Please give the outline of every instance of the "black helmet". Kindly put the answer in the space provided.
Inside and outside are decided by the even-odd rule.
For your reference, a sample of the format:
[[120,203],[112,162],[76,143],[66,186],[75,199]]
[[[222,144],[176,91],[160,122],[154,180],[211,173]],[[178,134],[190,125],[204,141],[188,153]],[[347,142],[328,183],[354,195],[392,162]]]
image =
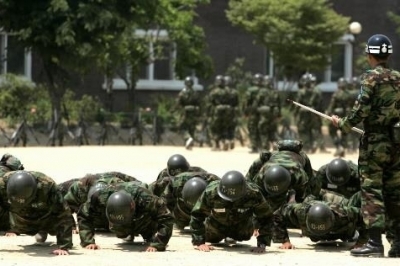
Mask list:
[[309,209],[307,213],[306,222],[307,227],[310,232],[315,235],[322,235],[328,233],[333,226],[334,222],[334,215],[330,208],[326,205],[322,203],[317,203],[312,205]]
[[348,84],[348,82],[344,77],[340,77],[337,82],[338,89],[339,88],[346,88]]
[[308,73],[303,74],[299,82],[301,85],[308,88],[311,87],[312,81],[312,76],[311,74],[307,72]]
[[183,172],[184,172],[188,171],[190,166],[188,162],[185,157],[179,154],[174,154],[176,155],[172,155],[168,160],[167,164],[167,168],[169,176],[175,176]]
[[237,171],[228,171],[228,172],[224,174],[220,181],[218,188],[218,193],[220,197],[228,201],[232,201],[232,202],[237,200],[244,196],[246,192],[246,181],[242,173],[241,173]]
[[130,195],[124,190],[120,190],[120,191],[112,193],[108,199],[106,205],[106,215],[110,223],[119,225],[123,225],[131,223],[135,212],[135,203]]
[[347,162],[344,160],[340,158],[336,158],[330,162],[326,168],[326,176],[329,182],[336,185],[343,185],[348,182],[350,178],[351,172],[350,168]]
[[24,168],[20,160],[16,157],[10,154],[7,153],[3,155],[0,161],[0,164],[5,166],[9,168],[11,171],[24,170]]
[[200,177],[193,177],[187,181],[183,187],[182,192],[182,198],[185,203],[189,208],[193,208],[196,202],[207,186],[207,184],[205,180]]
[[269,167],[266,172],[265,172],[263,177],[264,187],[267,192],[273,195],[277,195],[279,194],[286,193],[291,183],[291,176],[289,171],[285,168],[279,165],[274,165],[270,167]]
[[91,200],[92,196],[107,186],[107,184],[103,182],[98,182],[96,183],[90,187],[90,188],[87,195],[87,199],[90,200]]
[[35,177],[30,173],[26,171],[16,171],[11,174],[7,183],[7,195],[9,200],[13,203],[24,205],[28,204],[35,198],[37,189],[37,182]]
[[358,88],[360,85],[360,80],[358,76],[355,76],[351,78],[351,84],[354,88]]
[[366,45],[365,50],[366,53],[369,54],[376,56],[376,57],[385,58],[391,54],[393,53],[393,49],[392,44],[390,40],[387,36],[380,34],[375,34],[369,38]]
[[263,85],[267,87],[270,87],[272,84],[272,79],[269,75],[265,75],[263,78]]
[[230,86],[232,84],[232,80],[231,76],[227,75],[225,76],[224,77],[224,83],[226,86]]
[[225,84],[224,76],[220,75],[217,75],[215,78],[215,85],[218,86],[224,86]]
[[253,78],[253,84],[256,85],[260,85],[258,86],[262,85],[263,81],[263,75],[258,73],[254,75]]
[[189,76],[188,75],[185,79],[184,84],[189,87],[192,87],[194,83],[193,78]]

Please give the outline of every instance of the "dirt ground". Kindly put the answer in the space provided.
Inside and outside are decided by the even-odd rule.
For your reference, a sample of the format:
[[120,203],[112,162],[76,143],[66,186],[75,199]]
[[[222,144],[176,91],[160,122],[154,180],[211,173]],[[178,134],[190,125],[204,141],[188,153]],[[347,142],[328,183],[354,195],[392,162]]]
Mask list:
[[[74,247],[70,252],[70,256],[56,256],[49,254],[53,250],[56,239],[51,235],[43,245],[36,245],[33,237],[29,236],[8,237],[0,236],[0,265],[94,265],[98,266],[131,264],[138,265],[224,265],[232,266],[249,264],[254,265],[353,265],[357,264],[368,265],[398,265],[395,259],[383,258],[355,258],[349,255],[350,244],[340,242],[325,244],[315,244],[307,238],[300,238],[298,230],[291,230],[291,241],[297,248],[293,250],[279,250],[279,244],[272,243],[265,254],[260,255],[249,252],[250,247],[256,244],[255,238],[230,247],[221,244],[215,247],[215,250],[208,253],[197,251],[192,247],[190,234],[181,234],[175,230],[166,252],[150,253],[143,252],[142,240],[139,236],[133,244],[126,244],[111,234],[96,234],[96,242],[101,246],[101,250],[87,250],[80,247],[79,235],[74,235]],[[187,151],[183,147],[155,146],[86,146],[84,147],[45,147],[5,148],[1,149],[1,153],[10,153],[20,158],[26,169],[40,171],[50,176],[58,183],[73,178],[81,177],[88,173],[98,173],[106,171],[120,171],[134,176],[140,180],[149,183],[155,179],[159,171],[165,167],[167,160],[172,154],[179,153],[185,156],[192,165],[201,167],[220,176],[230,170],[238,170],[245,174],[251,163],[257,158],[257,154],[249,154],[248,149],[240,147],[228,152],[213,152],[208,148],[195,148],[191,151]],[[317,154],[310,155],[312,166],[316,169],[333,159],[332,154]],[[352,154],[345,157],[357,163],[357,154]],[[384,238],[386,256],[389,249],[388,244]]]

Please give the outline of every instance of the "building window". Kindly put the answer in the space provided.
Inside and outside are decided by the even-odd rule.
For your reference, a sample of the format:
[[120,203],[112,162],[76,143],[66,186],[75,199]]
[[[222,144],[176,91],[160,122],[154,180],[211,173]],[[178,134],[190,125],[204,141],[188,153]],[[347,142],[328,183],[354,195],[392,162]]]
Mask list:
[[[181,90],[184,86],[182,80],[175,80],[175,69],[174,64],[177,55],[175,43],[168,41],[168,34],[166,30],[152,31],[137,30],[135,33],[137,37],[153,37],[162,44],[156,47],[151,40],[154,38],[149,38],[149,42],[148,47],[150,55],[157,55],[157,59],[153,60],[148,64],[141,67],[139,74],[139,79],[135,89],[142,90]],[[124,81],[121,78],[117,77],[113,79],[113,89],[119,90],[120,89],[126,89],[127,87]],[[195,82],[194,86],[195,90],[204,88],[197,83],[197,78],[193,78]],[[105,82],[102,87],[105,88]]]
[[32,68],[31,54],[30,50],[25,48],[18,42],[17,38],[5,33],[0,33],[0,74],[13,73],[11,74],[23,75],[31,79],[31,66]]

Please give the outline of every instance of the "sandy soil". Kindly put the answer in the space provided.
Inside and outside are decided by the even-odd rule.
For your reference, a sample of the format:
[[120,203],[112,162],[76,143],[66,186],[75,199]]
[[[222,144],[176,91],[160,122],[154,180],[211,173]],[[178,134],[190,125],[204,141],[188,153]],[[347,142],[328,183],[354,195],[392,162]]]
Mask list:
[[[190,234],[182,234],[175,230],[166,252],[152,253],[143,252],[142,240],[139,236],[133,244],[126,244],[111,234],[97,234],[96,242],[101,246],[101,250],[87,250],[80,247],[78,235],[74,235],[74,245],[70,256],[56,256],[49,254],[54,248],[55,236],[49,236],[46,242],[41,245],[35,244],[34,238],[30,236],[6,237],[0,236],[0,265],[94,265],[98,266],[107,265],[223,265],[296,265],[352,265],[356,264],[369,265],[397,265],[396,260],[387,258],[375,259],[357,258],[351,257],[348,250],[351,244],[339,242],[328,244],[315,244],[307,238],[300,238],[298,230],[291,230],[291,241],[297,248],[293,250],[279,250],[279,244],[272,244],[265,254],[258,255],[249,252],[250,247],[256,244],[255,238],[231,247],[221,244],[215,247],[215,250],[208,253],[197,251],[192,247]],[[238,170],[245,174],[252,161],[257,158],[257,154],[249,154],[247,148],[240,147],[230,152],[211,152],[209,148],[195,148],[191,151],[187,151],[183,147],[129,146],[92,146],[88,147],[52,147],[5,148],[1,149],[2,154],[7,152],[19,157],[27,169],[41,171],[52,177],[57,183],[73,178],[81,177],[88,173],[97,173],[107,171],[119,171],[127,173],[145,182],[150,182],[154,180],[160,170],[164,168],[170,155],[177,153],[183,154],[192,165],[203,167],[209,171],[221,176],[229,170]],[[317,169],[322,165],[329,162],[333,158],[332,154],[310,154],[313,169]],[[357,154],[345,157],[357,162]],[[385,249],[386,255],[389,248],[388,244],[385,240]]]

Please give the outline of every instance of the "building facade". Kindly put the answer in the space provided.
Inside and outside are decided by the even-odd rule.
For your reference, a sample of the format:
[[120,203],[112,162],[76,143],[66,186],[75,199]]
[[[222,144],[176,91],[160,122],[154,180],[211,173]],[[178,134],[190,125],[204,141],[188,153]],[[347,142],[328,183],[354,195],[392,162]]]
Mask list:
[[[336,44],[339,52],[332,60],[332,64],[317,74],[319,84],[324,93],[326,102],[336,87],[336,82],[339,77],[350,77],[358,73],[353,64],[356,57],[362,54],[363,50],[360,44],[366,41],[368,37],[376,33],[381,33],[391,37],[395,51],[391,59],[391,66],[400,70],[400,53],[397,49],[400,43],[400,37],[396,32],[396,28],[387,15],[388,11],[400,13],[400,2],[391,0],[354,0],[350,1],[342,0],[332,0],[333,8],[339,13],[349,17],[363,26],[360,34],[354,35],[346,31]],[[213,58],[215,71],[215,75],[224,74],[229,65],[233,63],[236,58],[245,58],[245,70],[254,73],[259,73],[273,75],[273,62],[266,48],[254,43],[252,36],[237,27],[232,26],[226,17],[225,12],[228,7],[229,0],[212,0],[210,4],[199,6],[197,10],[198,16],[196,23],[204,28],[208,45],[207,52]],[[175,79],[173,63],[177,50],[167,48],[168,52],[163,60],[155,61],[144,67],[140,74],[140,79],[136,86],[137,92],[137,103],[142,106],[155,105],[154,98],[160,94],[173,97],[183,88],[183,81]],[[40,60],[28,50],[20,47],[13,36],[1,32],[0,37],[0,74],[9,72],[24,75],[34,81],[39,82],[45,79]],[[72,84],[79,94],[97,95],[101,100],[106,101],[107,95],[105,91],[105,77],[99,73],[94,71],[83,78],[76,78]],[[122,80],[116,77],[113,81],[113,93],[114,111],[124,111],[128,107],[126,86]],[[196,82],[196,88],[200,90],[213,82],[213,77]],[[168,37],[166,32],[161,32],[164,37]],[[153,45],[149,43],[149,50]]]

